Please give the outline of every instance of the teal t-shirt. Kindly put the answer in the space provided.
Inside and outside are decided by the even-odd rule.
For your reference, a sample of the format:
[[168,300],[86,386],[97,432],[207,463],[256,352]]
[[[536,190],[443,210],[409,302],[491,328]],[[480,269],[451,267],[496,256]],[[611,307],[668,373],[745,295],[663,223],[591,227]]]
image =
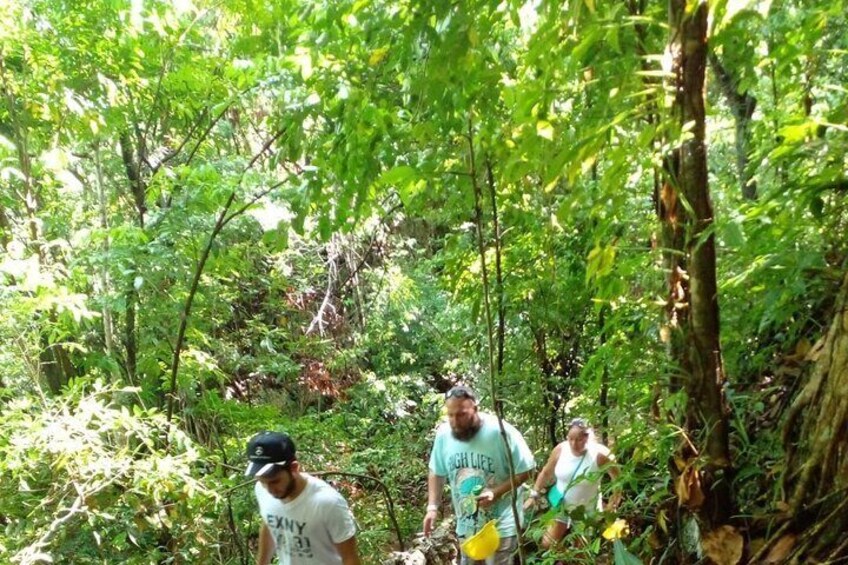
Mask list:
[[[455,439],[447,422],[439,426],[430,456],[429,469],[437,476],[446,477],[451,488],[452,501],[457,523],[456,532],[459,537],[471,536],[491,519],[497,519],[498,531],[503,538],[517,534],[509,495],[503,496],[490,509],[477,509],[476,496],[481,490],[492,487],[509,479],[509,468],[507,456],[497,420],[493,415],[481,414],[483,425],[473,438],[466,442]],[[531,470],[535,465],[534,458],[521,434],[512,426],[504,422],[516,475]],[[521,513],[521,504],[517,507]]]

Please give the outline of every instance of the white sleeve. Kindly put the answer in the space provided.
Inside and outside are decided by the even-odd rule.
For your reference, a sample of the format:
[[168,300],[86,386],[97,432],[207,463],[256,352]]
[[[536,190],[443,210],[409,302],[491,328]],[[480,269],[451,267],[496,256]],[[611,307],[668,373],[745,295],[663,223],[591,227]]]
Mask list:
[[355,536],[356,531],[356,525],[352,514],[344,498],[340,494],[336,493],[334,500],[328,504],[327,528],[332,542],[336,544],[344,542]]

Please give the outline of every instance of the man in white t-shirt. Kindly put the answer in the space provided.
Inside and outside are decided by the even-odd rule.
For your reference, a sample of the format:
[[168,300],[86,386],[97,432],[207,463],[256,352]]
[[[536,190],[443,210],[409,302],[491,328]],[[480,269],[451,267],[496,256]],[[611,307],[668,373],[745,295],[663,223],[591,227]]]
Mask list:
[[248,443],[247,452],[249,463],[244,475],[256,478],[255,492],[263,522],[260,532],[257,565],[270,565],[275,550],[281,565],[360,565],[355,535],[356,529],[353,517],[344,498],[327,483],[300,470],[294,443],[287,434],[265,431],[253,437]]

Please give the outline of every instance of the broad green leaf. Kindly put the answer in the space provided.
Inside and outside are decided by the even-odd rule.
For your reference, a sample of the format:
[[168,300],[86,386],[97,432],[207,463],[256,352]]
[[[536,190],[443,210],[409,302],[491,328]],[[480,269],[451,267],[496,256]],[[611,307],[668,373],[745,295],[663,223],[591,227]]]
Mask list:
[[269,230],[264,233],[262,239],[266,246],[273,252],[280,252],[288,248],[289,244],[289,224],[285,221],[280,221],[275,229]]
[[392,186],[397,189],[402,202],[408,207],[411,206],[415,197],[426,185],[426,180],[419,178],[419,173],[411,166],[402,165],[392,168],[381,175],[377,184],[384,186]]
[[616,539],[614,542],[614,565],[642,565],[642,561],[635,555],[628,551],[626,547],[620,539]]
[[789,145],[798,143],[809,137],[813,136],[818,128],[818,123],[814,121],[808,121],[800,124],[787,126],[780,129],[779,133],[783,138],[783,143]]
[[586,277],[587,282],[593,279],[600,279],[607,275],[611,272],[615,262],[615,248],[612,246],[604,246],[596,245],[590,252],[587,258]]
[[383,173],[380,177],[379,182],[384,185],[391,186],[408,183],[415,179],[417,176],[416,170],[411,166],[403,165],[392,168]]

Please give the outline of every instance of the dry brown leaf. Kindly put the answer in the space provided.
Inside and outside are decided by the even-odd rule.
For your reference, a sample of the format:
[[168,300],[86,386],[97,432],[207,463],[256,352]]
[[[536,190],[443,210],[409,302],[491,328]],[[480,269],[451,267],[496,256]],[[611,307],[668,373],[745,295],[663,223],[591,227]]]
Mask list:
[[773,563],[783,563],[793,547],[797,538],[796,534],[786,534],[776,542],[769,552],[764,561],[764,563],[770,564]]
[[696,469],[692,469],[692,478],[689,482],[689,504],[690,508],[698,508],[702,506],[705,500],[705,496],[701,488],[700,478],[699,473]]
[[698,470],[694,466],[689,464],[677,479],[675,488],[679,503],[693,509],[698,508],[702,505],[705,499],[704,495],[701,489],[700,475]]
[[688,501],[688,490],[686,487],[685,474],[680,474],[675,481],[675,492],[678,498],[679,505],[686,505]]
[[744,541],[741,535],[734,527],[727,525],[723,525],[718,528],[704,535],[701,540],[701,546],[704,553],[709,559],[717,565],[737,565],[740,561],[742,556]]

